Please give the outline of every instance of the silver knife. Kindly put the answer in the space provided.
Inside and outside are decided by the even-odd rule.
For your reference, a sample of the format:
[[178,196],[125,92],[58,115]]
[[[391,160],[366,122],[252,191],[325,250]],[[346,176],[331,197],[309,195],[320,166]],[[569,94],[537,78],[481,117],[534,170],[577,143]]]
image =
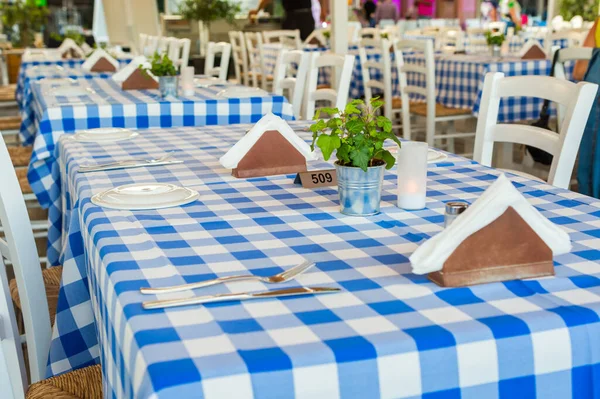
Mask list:
[[160,166],[165,165],[180,164],[184,162],[180,160],[166,160],[168,161],[155,162],[127,161],[117,162],[109,164],[103,165],[98,165],[82,166],[78,169],[77,173],[85,173],[103,171],[122,169],[127,169],[143,167],[152,166]]
[[243,300],[280,297],[316,294],[336,293],[342,290],[338,288],[324,287],[296,287],[294,288],[248,293],[219,294],[207,296],[201,296],[189,298],[164,300],[146,301],[142,303],[143,309],[156,309],[198,304],[238,300]]

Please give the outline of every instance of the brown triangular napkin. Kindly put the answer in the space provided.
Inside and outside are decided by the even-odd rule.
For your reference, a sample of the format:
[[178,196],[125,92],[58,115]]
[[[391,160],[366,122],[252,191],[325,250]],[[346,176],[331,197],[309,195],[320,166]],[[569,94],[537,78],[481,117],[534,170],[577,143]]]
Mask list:
[[138,68],[136,68],[122,83],[122,90],[135,90],[154,89],[158,89],[159,86],[157,81],[155,79],[148,75]]
[[113,64],[107,59],[104,57],[102,57],[98,59],[98,61],[91,67],[90,71],[95,72],[116,72],[117,70]]

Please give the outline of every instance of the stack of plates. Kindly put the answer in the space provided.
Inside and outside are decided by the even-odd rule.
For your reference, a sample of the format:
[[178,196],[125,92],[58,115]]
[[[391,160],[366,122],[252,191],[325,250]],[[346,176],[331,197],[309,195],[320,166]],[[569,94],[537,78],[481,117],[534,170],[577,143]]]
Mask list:
[[79,131],[71,137],[75,140],[81,142],[94,142],[99,143],[114,142],[131,139],[139,135],[139,133],[128,129],[120,128],[99,128],[95,129],[90,129]]

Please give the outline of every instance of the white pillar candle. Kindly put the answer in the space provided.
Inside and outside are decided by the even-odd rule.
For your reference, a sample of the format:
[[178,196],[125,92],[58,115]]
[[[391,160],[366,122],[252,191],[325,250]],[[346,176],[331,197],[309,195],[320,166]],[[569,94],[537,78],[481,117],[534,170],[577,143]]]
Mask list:
[[427,168],[427,163],[428,147],[427,143],[417,142],[403,142],[401,147],[397,153],[397,171],[398,193],[397,204],[400,209],[413,210],[424,209],[426,202]]
[[194,79],[194,75],[195,71],[193,66],[189,66],[181,68],[181,85],[185,96],[189,96],[194,94],[195,90]]

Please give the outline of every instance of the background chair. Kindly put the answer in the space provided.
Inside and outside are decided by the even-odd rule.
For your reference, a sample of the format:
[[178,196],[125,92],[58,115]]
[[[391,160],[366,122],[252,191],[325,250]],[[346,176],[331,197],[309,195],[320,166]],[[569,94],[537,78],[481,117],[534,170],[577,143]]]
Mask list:
[[[226,81],[228,73],[231,50],[232,46],[228,43],[224,42],[217,43],[211,42],[208,44],[204,74],[208,76],[214,76]],[[220,62],[219,67],[215,67],[215,56],[220,53]]]
[[[355,56],[351,55],[340,55],[332,53],[323,53],[313,52],[309,63],[308,80],[306,87],[307,92],[305,96],[305,117],[310,120],[314,114],[317,101],[325,101],[330,102],[332,106],[340,109],[344,109],[348,101],[349,90]],[[338,75],[338,79],[332,79],[336,82],[332,88],[317,89],[319,72],[322,68],[341,69],[339,75],[333,71],[332,76]]]
[[260,87],[264,90],[268,90],[268,86],[273,80],[273,75],[266,75],[266,66],[264,53],[262,36],[260,33],[252,32],[245,32],[245,41],[248,54],[248,66],[249,64],[248,73],[253,87]]
[[243,85],[249,86],[248,65],[248,56],[243,32],[237,31],[230,31],[229,36],[234,64],[234,69],[237,83]]
[[282,46],[288,49],[298,49],[298,50],[302,48],[302,43],[300,35],[300,30],[296,29],[297,30],[284,30],[264,31],[263,34],[264,43],[275,43],[273,42],[281,43]]
[[[464,139],[473,137],[475,133],[456,133],[454,123],[458,120],[472,119],[472,113],[470,109],[450,108],[436,102],[435,58],[432,40],[399,40],[394,42],[394,46],[399,79],[402,104],[402,122],[405,139],[411,139],[412,134],[410,114],[420,117],[425,118],[426,142],[432,147],[436,146],[436,140],[446,139],[448,151],[454,152],[454,139],[459,138]],[[404,64],[402,52],[405,48],[423,52],[426,65]],[[421,75],[420,80],[425,80],[425,87],[408,84],[407,73]],[[425,102],[411,102],[409,94],[425,97]],[[443,123],[444,127],[440,133],[436,132],[436,123]]]
[[191,40],[186,38],[182,39],[172,38],[169,40],[168,53],[169,57],[175,65],[179,70],[183,67],[188,66],[189,60],[189,56],[191,44]]
[[[491,166],[494,146],[494,142],[515,143],[531,146],[546,151],[554,156],[548,179],[549,184],[568,190],[573,169],[582,137],[598,87],[594,84],[581,82],[577,84],[564,80],[545,76],[530,76],[504,77],[504,73],[488,73],[485,79],[475,141],[474,160],[486,166]],[[533,92],[537,98],[547,99],[557,103],[565,109],[564,118],[559,125],[558,134],[548,130],[528,125],[501,124],[497,122],[501,98],[513,97],[529,97]]]
[[284,91],[288,91],[287,99],[292,104],[294,115],[297,119],[302,119],[302,105],[304,93],[304,88],[306,84],[308,67],[310,57],[310,53],[300,50],[294,50],[292,51],[283,49],[279,52],[274,73],[273,88],[273,93],[279,95],[284,95]]
[[363,39],[368,38],[375,39],[380,38],[380,30],[377,28],[362,28],[359,33],[359,39]]

